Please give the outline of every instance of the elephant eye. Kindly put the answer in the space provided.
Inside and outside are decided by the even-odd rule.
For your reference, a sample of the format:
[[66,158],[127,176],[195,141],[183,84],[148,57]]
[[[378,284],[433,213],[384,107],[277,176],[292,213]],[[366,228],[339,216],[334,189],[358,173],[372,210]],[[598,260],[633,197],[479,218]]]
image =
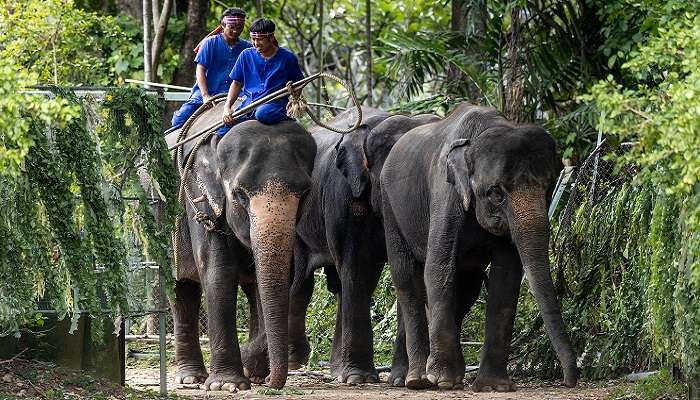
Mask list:
[[493,186],[488,189],[487,194],[488,197],[490,202],[495,205],[498,206],[502,205],[505,201],[505,194],[502,189],[498,186]]

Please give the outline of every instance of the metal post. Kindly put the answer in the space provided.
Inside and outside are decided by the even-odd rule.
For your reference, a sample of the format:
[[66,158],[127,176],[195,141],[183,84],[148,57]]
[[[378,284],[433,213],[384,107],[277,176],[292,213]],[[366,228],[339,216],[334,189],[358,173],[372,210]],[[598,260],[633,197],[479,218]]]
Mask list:
[[594,161],[592,175],[591,184],[588,195],[589,199],[587,207],[587,213],[591,212],[595,198],[595,190],[598,178],[598,170],[600,155],[600,147],[602,143],[602,130],[599,129],[596,145],[595,149],[596,153],[594,157]]
[[166,329],[165,312],[166,308],[165,301],[165,279],[162,267],[160,265],[158,269],[160,298],[161,298],[159,316],[159,339],[160,361],[160,394],[163,396],[167,396],[167,367],[166,344]]

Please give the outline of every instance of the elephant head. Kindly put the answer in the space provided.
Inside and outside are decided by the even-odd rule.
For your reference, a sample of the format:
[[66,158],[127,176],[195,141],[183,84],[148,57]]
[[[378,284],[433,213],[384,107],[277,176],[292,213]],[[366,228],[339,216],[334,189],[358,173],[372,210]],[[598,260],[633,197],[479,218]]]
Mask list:
[[353,198],[357,199],[361,197],[370,181],[369,164],[368,155],[365,146],[366,141],[372,129],[389,116],[382,114],[368,117],[358,129],[348,134],[342,135],[335,145],[335,162],[336,168],[340,171],[347,181],[350,187]]
[[369,184],[370,189],[372,210],[381,210],[381,202],[379,186],[381,170],[390,150],[403,134],[415,127],[439,120],[439,117],[432,114],[422,114],[414,116],[397,115],[389,117],[385,115],[371,117],[357,130],[342,137],[335,146],[336,154],[336,166],[349,183],[354,198],[360,198]]
[[[296,122],[287,121],[273,125],[264,125],[256,121],[246,121],[237,125],[221,139],[213,137],[210,144],[200,147],[202,154],[194,168],[204,196],[199,202],[200,209],[211,212],[220,219],[220,224],[227,223],[240,243],[252,250],[266,333],[270,366],[269,385],[275,388],[284,387],[287,376],[289,285],[296,222],[301,202],[311,186],[311,175],[317,146],[310,134]],[[208,152],[213,156],[207,159],[216,161],[206,162]]]
[[384,163],[391,149],[404,134],[414,128],[434,122],[439,121],[439,117],[433,114],[420,114],[413,116],[395,115],[384,120],[371,131],[367,138],[365,146],[368,155],[368,160],[371,188],[371,205],[374,210],[381,210],[381,203],[380,176]]
[[[453,184],[466,211],[473,207],[479,224],[494,235],[511,238],[518,250],[529,285],[544,321],[547,332],[564,370],[565,384],[575,386],[577,378],[576,358],[566,332],[552,282],[548,255],[550,228],[547,211],[548,199],[558,173],[562,166],[556,154],[555,141],[543,128],[533,125],[516,126],[501,117],[492,115],[488,118],[474,115],[470,126],[462,126],[475,133],[466,138],[456,140],[445,150],[446,157],[447,181]],[[485,125],[482,121],[492,121]],[[470,111],[474,113],[485,111]]]

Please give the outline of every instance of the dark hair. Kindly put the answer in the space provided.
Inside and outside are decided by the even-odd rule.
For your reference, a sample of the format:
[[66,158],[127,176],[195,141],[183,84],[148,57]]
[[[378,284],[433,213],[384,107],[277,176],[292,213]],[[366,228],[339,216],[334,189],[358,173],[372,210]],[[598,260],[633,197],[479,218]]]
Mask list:
[[227,16],[239,16],[246,17],[246,12],[239,8],[227,8],[223,13],[221,19],[222,19]]
[[275,23],[271,20],[266,18],[259,18],[254,20],[250,26],[250,32],[271,33],[275,31],[276,27]]

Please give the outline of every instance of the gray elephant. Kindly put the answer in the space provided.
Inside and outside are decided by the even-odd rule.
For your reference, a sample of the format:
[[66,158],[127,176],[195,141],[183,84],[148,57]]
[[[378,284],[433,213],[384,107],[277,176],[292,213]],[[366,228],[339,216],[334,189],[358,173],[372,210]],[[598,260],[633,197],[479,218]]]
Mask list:
[[[373,344],[370,314],[370,302],[386,260],[386,251],[380,209],[379,173],[392,146],[404,133],[412,128],[439,119],[433,115],[410,117],[401,115],[391,116],[376,109],[364,108],[363,113],[366,119],[359,129],[344,136],[321,128],[312,131],[318,150],[312,177],[312,188],[301,214],[297,229],[298,239],[295,248],[295,275],[290,300],[290,366],[297,367],[304,362],[308,351],[305,334],[305,314],[312,293],[314,270],[325,266],[329,288],[337,297],[336,327],[333,342],[331,360],[331,374],[341,382],[353,383],[378,382],[378,376],[373,360]],[[342,113],[333,121],[341,126],[348,117]]]
[[549,270],[548,246],[550,225],[547,216],[547,201],[561,164],[556,155],[554,140],[546,131],[536,125],[517,125],[507,120],[494,109],[461,104],[444,120],[416,128],[405,134],[391,150],[381,174],[383,213],[389,262],[400,308],[400,321],[405,329],[405,339],[397,336],[397,344],[404,340],[403,354],[395,354],[392,376],[396,381],[414,389],[435,385],[447,389],[461,387],[464,375],[464,361],[459,341],[462,320],[480,292],[486,267],[490,264],[485,339],[482,349],[479,373],[472,387],[476,391],[486,390],[511,391],[515,388],[506,371],[521,278],[524,269],[553,346],[563,367],[565,385],[575,386],[577,379],[576,357],[565,329]]
[[[307,362],[310,349],[306,335],[305,319],[314,284],[314,271],[322,266],[326,269],[328,288],[336,295],[338,303],[331,359],[331,374],[344,383],[378,382],[378,375],[373,362],[373,346],[370,316],[370,299],[387,258],[380,209],[379,175],[384,161],[394,143],[407,131],[414,127],[440,119],[436,116],[427,114],[411,117],[400,115],[392,116],[375,108],[363,107],[363,123],[356,131],[343,135],[319,127],[310,129],[318,148],[312,176],[312,189],[304,201],[297,229],[297,241],[294,254],[295,269],[290,298],[289,337],[289,369],[297,369]],[[265,365],[264,330],[255,329],[258,333],[246,348],[244,366],[251,369],[251,376],[260,376]],[[333,127],[347,128],[353,125],[356,115],[352,110],[338,115],[330,122]],[[245,291],[252,306],[256,299],[253,291]],[[253,305],[250,312],[256,312]]]
[[[270,126],[254,121],[246,121],[237,125],[222,138],[213,136],[199,147],[192,170],[188,174],[191,191],[200,195],[186,204],[186,217],[180,227],[176,242],[178,265],[175,291],[176,297],[172,304],[176,341],[177,382],[203,382],[208,390],[249,388],[251,382],[244,374],[237,337],[235,316],[237,287],[241,278],[253,265],[262,317],[254,323],[258,329],[265,331],[269,350],[269,387],[282,388],[287,380],[287,360],[289,292],[292,254],[295,237],[295,227],[301,201],[310,188],[316,145],[307,131],[295,122],[289,121]],[[208,375],[204,365],[198,339],[198,315],[202,289],[207,303],[209,341],[211,352],[211,365]],[[221,118],[220,105],[199,118],[190,131],[195,132]],[[185,155],[192,150],[196,140],[185,146]],[[207,221],[206,225],[198,223],[197,219]],[[171,133],[169,143],[174,141]]]

